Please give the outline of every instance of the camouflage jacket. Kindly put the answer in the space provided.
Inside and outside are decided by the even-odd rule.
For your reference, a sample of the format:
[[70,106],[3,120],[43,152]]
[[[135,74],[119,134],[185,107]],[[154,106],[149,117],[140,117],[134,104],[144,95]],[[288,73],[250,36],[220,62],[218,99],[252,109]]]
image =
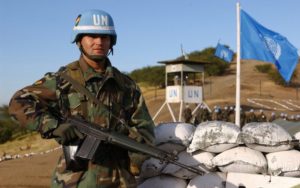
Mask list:
[[[16,92],[12,98],[9,105],[9,112],[20,124],[32,130],[37,130],[43,138],[54,138],[52,133],[59,125],[63,119],[71,115],[78,115],[82,116],[88,121],[96,123],[100,126],[128,135],[129,131],[119,120],[125,121],[131,127],[135,127],[138,132],[149,140],[153,140],[153,132],[154,124],[145,104],[142,94],[135,82],[112,66],[108,59],[106,60],[107,67],[103,74],[96,72],[91,68],[87,64],[82,57],[78,60],[61,69],[55,73],[47,73],[44,77],[33,84],[22,89]],[[128,170],[129,166],[128,152],[124,149],[109,145],[102,145],[96,155],[96,160],[89,163],[86,171],[75,172],[66,170],[64,157],[61,157],[53,176],[52,185],[54,187],[135,187],[133,178]],[[61,71],[65,72],[75,80],[81,84],[102,102],[107,107],[106,110],[95,104],[84,95],[78,91],[67,81],[61,78],[60,73]]]

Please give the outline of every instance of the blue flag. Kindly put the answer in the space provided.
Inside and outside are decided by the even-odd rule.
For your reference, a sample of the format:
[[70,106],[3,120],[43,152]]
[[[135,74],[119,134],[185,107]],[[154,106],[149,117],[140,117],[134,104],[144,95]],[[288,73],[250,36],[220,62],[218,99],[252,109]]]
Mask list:
[[216,56],[226,61],[227,62],[231,62],[233,57],[233,53],[234,55],[233,51],[223,45],[219,43],[218,44],[215,51],[215,56]]
[[269,62],[275,64],[279,72],[285,81],[289,82],[298,62],[298,58],[297,49],[283,36],[266,28],[260,24],[247,14],[245,11],[241,10],[241,59],[254,59]]

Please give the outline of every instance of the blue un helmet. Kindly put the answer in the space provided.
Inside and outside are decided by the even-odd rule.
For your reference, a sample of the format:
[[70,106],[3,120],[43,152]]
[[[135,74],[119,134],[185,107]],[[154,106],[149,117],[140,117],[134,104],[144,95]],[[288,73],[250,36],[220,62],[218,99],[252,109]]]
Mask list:
[[87,34],[97,34],[110,35],[111,37],[111,42],[113,47],[116,43],[117,37],[116,31],[115,33],[114,23],[112,18],[107,12],[100,10],[89,10],[85,12],[84,12],[77,17],[73,29],[73,34],[72,43],[77,42],[80,36],[80,35]]

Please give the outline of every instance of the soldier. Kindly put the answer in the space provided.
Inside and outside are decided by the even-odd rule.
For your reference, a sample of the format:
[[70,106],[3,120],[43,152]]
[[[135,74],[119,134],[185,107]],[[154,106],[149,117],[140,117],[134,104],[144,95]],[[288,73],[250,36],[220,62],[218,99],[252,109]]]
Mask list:
[[241,129],[246,123],[246,115],[243,109],[241,107],[240,109],[240,114],[241,118],[240,116],[240,121]]
[[[113,54],[113,46],[116,44],[117,38],[112,17],[106,12],[99,10],[88,10],[77,17],[73,31],[73,43],[76,43],[81,53],[79,60],[69,64],[54,73],[47,73],[44,77],[33,84],[17,91],[11,100],[9,108],[10,113],[21,125],[37,131],[41,134],[42,138],[48,139],[53,138],[63,145],[68,145],[83,139],[84,136],[73,126],[64,121],[68,116],[79,116],[87,121],[98,124],[100,127],[121,133],[125,135],[129,135],[128,127],[136,127],[139,141],[153,142],[154,138],[154,124],[146,106],[143,97],[139,88],[135,82],[112,65],[108,57],[109,53]],[[51,185],[53,187],[77,187],[81,188],[92,187],[137,187],[134,175],[129,171],[130,161],[127,150],[117,146],[106,143],[101,143],[97,150],[93,159],[85,163],[79,169],[75,169],[74,164],[70,169],[66,169],[66,162],[63,156],[60,159],[53,175]]]
[[246,115],[246,118],[245,123],[256,122],[257,122],[257,119],[253,109],[250,109],[249,113]]
[[272,122],[276,119],[276,115],[275,112],[272,112],[269,120],[267,121]]
[[228,121],[230,122],[235,123],[235,114],[234,107],[232,106],[229,107],[229,112]]
[[199,110],[195,117],[194,124],[196,126],[200,123],[207,121],[210,121],[211,119],[209,110],[205,107],[206,106],[201,105]]
[[264,110],[260,109],[259,114],[257,116],[257,122],[267,122],[267,120],[266,116],[263,111]]
[[187,123],[191,123],[192,115],[192,111],[190,107],[188,106],[190,105],[186,105],[186,106],[183,112],[184,116],[184,122]]
[[215,106],[213,113],[212,111],[212,115],[211,119],[215,121],[221,121],[222,119],[222,114],[221,109],[217,106]]
[[203,108],[202,104],[199,108],[198,112],[195,114],[195,116],[193,124],[196,126],[200,123],[202,122],[201,117],[203,112]]
[[222,121],[228,122],[229,118],[229,114],[230,112],[228,107],[226,106],[225,106],[223,111],[222,112]]
[[284,113],[284,118],[282,119],[287,120],[288,120],[288,114],[286,113]]
[[295,121],[295,117],[296,116],[292,115],[288,118],[288,121]]

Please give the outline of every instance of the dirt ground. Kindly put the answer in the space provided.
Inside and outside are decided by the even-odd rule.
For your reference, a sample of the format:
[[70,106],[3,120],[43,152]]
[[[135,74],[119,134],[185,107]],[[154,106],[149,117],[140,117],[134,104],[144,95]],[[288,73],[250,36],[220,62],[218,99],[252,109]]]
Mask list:
[[[53,171],[59,156],[61,154],[61,150],[57,150],[47,154],[40,155],[40,154],[31,157],[0,162],[0,188],[42,188],[49,187],[51,175]],[[254,70],[254,66],[258,63],[247,63],[242,64],[241,77],[241,104],[246,109],[254,108],[256,110],[260,109],[261,107],[253,105],[247,101],[247,98],[274,99],[274,100],[293,99],[300,107],[300,103],[298,100],[298,94],[294,88],[287,88],[278,86],[269,80],[266,75],[260,73]],[[225,106],[226,105],[233,105],[235,102],[235,64],[231,64],[231,69],[226,76],[210,78],[206,79],[204,87],[204,96],[205,102],[211,108],[215,105]],[[154,116],[155,114],[164,102],[164,90],[161,89],[156,92],[153,90],[147,90],[143,92],[151,115]],[[157,122],[162,121],[171,121],[171,118],[166,108],[160,117],[158,117]],[[295,111],[288,111],[289,114],[296,114],[300,113],[299,109]],[[278,109],[278,114],[286,109]],[[174,107],[174,111],[178,112],[178,107]],[[269,113],[272,111],[268,109],[263,109]]]
[[51,176],[58,159],[62,152],[61,150],[56,150],[47,154],[40,155],[40,154],[33,156],[25,158],[20,159],[16,159],[3,162],[0,163],[0,188],[47,188],[50,186]]

